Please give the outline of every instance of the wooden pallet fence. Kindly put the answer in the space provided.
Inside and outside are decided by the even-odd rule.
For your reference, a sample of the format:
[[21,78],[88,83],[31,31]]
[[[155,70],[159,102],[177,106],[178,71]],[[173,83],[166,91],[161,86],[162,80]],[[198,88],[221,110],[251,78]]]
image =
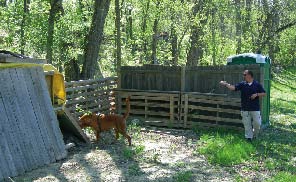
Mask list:
[[190,93],[183,93],[181,97],[181,119],[183,122],[185,128],[192,128],[193,126],[210,127],[216,126],[220,127],[235,128],[242,128],[243,126],[241,121],[240,110],[240,98],[229,98],[222,94],[212,94]]
[[126,105],[125,100],[129,95],[131,98],[130,102],[131,108],[130,115],[135,117],[139,117],[144,119],[146,124],[157,126],[176,127],[183,124],[180,123],[179,114],[180,110],[179,109],[180,101],[179,92],[157,92],[149,91],[149,92],[133,90],[125,90],[123,89],[119,90],[115,90],[117,105],[118,114],[122,114],[126,112]]
[[113,95],[112,90],[117,87],[117,82],[115,77],[108,77],[108,78],[88,80],[84,80],[68,82],[65,82],[66,92],[67,97],[66,106],[65,106],[73,116],[75,118],[77,118],[86,112],[109,113],[111,112],[110,109],[115,102],[115,99]]

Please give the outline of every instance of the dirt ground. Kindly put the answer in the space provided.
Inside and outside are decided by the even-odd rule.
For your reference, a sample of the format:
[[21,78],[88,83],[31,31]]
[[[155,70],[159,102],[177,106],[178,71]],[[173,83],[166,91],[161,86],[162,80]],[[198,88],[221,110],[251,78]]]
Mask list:
[[[134,182],[149,181],[163,181],[167,182],[174,181],[236,181],[231,174],[221,167],[210,165],[203,156],[196,154],[196,142],[199,137],[196,133],[190,130],[160,129],[154,128],[130,127],[129,132],[132,136],[133,145],[131,147],[127,146],[127,142],[122,137],[118,142],[110,131],[102,134],[102,138],[99,143],[93,142],[90,146],[76,145],[76,147],[69,149],[69,153],[67,158],[61,161],[37,169],[12,179],[14,181],[29,181],[44,182],[67,181],[130,181]],[[88,135],[94,139],[92,133]]]

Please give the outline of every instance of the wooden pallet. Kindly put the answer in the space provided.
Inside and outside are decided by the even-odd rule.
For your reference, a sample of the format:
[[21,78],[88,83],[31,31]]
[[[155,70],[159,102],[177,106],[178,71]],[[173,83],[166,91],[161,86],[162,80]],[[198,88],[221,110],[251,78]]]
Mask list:
[[119,114],[125,113],[125,106],[126,108],[125,98],[129,96],[131,97],[130,103],[131,107],[130,115],[133,116],[139,117],[144,119],[146,124],[158,126],[163,126],[172,127],[180,123],[180,117],[179,119],[180,112],[179,108],[180,102],[179,92],[165,92],[149,91],[149,92],[133,90],[122,90],[124,89],[119,90],[115,90],[117,105],[117,110]]
[[243,127],[240,114],[240,98],[229,98],[224,95],[220,94],[211,94],[189,93],[183,93],[181,97],[181,119],[183,122],[185,128],[190,128],[194,126],[212,127],[215,126],[233,128],[239,128]]
[[114,104],[115,99],[112,94],[112,89],[116,87],[116,78],[110,77],[109,78],[89,80],[74,81],[70,82],[65,82],[66,91],[67,99],[65,108],[66,107],[73,116],[75,118],[77,118],[86,112],[106,113],[110,113],[112,108],[112,104]]

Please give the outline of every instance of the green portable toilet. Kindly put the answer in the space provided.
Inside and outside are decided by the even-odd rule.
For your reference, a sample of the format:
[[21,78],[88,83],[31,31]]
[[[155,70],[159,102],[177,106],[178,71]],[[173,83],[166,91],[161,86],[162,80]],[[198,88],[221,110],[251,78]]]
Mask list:
[[264,96],[261,104],[262,124],[264,126],[269,125],[270,103],[270,92],[271,82],[270,84],[271,76],[271,62],[270,58],[261,54],[247,53],[243,53],[245,54],[234,55],[236,56],[231,56],[227,58],[227,65],[247,64],[259,64],[261,69],[261,74],[263,71],[264,76],[263,77],[264,80],[260,80],[260,81],[264,88],[266,92],[266,96],[265,97]]

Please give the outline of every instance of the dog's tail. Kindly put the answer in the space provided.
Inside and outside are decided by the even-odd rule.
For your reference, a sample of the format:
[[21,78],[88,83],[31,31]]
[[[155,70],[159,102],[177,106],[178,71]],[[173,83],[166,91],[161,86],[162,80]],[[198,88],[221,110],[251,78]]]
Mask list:
[[129,95],[126,99],[126,111],[123,117],[124,119],[125,121],[129,115],[130,111],[130,97]]

